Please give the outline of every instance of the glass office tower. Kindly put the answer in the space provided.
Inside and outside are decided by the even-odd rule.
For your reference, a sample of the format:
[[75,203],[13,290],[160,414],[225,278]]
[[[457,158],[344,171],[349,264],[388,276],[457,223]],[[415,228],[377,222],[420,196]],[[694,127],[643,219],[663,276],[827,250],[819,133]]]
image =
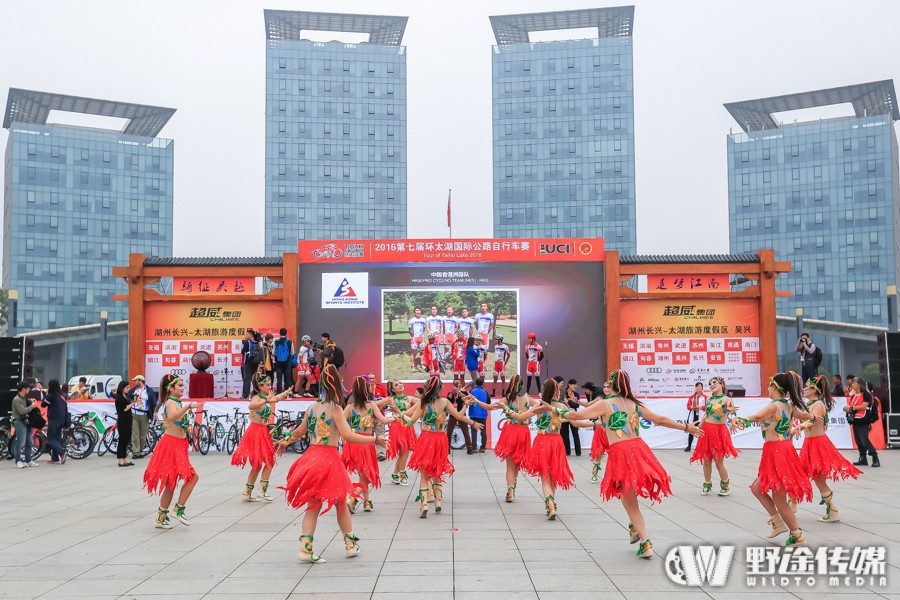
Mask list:
[[[494,237],[604,237],[609,248],[632,254],[636,252],[635,177],[632,46],[633,6],[490,17],[497,45],[493,47],[493,125]],[[596,38],[530,43],[529,32],[582,28],[596,29]]]
[[[18,290],[18,329],[23,332],[99,322],[100,311],[108,311],[110,321],[127,319],[127,303],[113,301],[111,296],[128,292],[124,283],[111,277],[111,266],[128,264],[128,253],[141,252],[151,256],[172,256],[173,157],[174,141],[156,137],[174,113],[173,109],[15,89],[10,89],[3,127],[10,130],[6,152],[5,171],[2,288]],[[50,110],[129,119],[123,130],[117,130],[47,124]]]
[[[899,116],[893,81],[889,80],[724,105],[744,131],[727,136],[730,246],[732,253],[753,252],[761,248],[775,248],[777,258],[792,261],[792,273],[779,278],[779,288],[791,291],[794,297],[777,299],[778,315],[795,316],[795,308],[803,308],[806,318],[887,326],[886,287],[899,281],[897,243],[900,196],[898,189],[898,146],[893,124]],[[775,120],[772,113],[845,103],[852,105],[854,116],[787,124]]]
[[[266,10],[266,148],[265,255],[274,257],[286,251],[297,251],[297,239],[406,238],[407,171],[406,160],[406,50],[401,44],[408,17],[398,17]],[[349,32],[370,34],[367,43],[315,42],[303,38],[303,31]]]

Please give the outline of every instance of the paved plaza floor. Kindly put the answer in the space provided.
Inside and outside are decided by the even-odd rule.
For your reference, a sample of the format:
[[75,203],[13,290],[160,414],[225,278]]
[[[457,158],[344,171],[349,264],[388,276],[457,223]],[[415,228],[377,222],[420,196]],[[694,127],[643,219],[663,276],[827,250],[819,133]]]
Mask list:
[[[0,598],[243,599],[486,599],[649,599],[686,600],[696,598],[736,600],[763,593],[766,600],[815,600],[837,594],[900,600],[900,452],[883,451],[881,469],[867,468],[859,481],[834,485],[843,523],[819,524],[819,503],[802,505],[798,514],[810,545],[886,545],[888,586],[828,588],[825,581],[812,587],[746,587],[743,547],[768,544],[766,516],[747,488],[755,474],[760,451],[745,451],[741,458],[728,462],[733,490],[731,497],[700,496],[701,473],[681,450],[656,452],[673,479],[674,496],[657,505],[642,503],[657,556],[649,560],[636,559],[626,533],[627,517],[619,502],[601,502],[597,484],[591,484],[589,456],[570,459],[578,487],[557,493],[560,517],[547,522],[538,480],[521,477],[515,504],[505,504],[504,466],[490,453],[471,455],[455,451],[456,473],[445,487],[444,513],[418,519],[415,481],[408,488],[387,484],[373,493],[375,512],[359,512],[352,521],[362,549],[359,558],[346,559],[333,511],[320,518],[315,545],[328,564],[309,565],[296,558],[302,513],[286,507],[281,491],[272,504],[241,502],[245,472],[231,466],[225,455],[191,456],[201,478],[187,509],[193,525],[165,531],[152,527],[157,502],[140,489],[145,458],[132,468],[117,468],[115,458],[93,456],[85,460],[18,470],[8,460],[0,465]],[[681,544],[736,544],[735,562],[724,587],[685,588],[671,582],[664,571],[667,550]],[[282,484],[294,454],[282,459],[272,478],[273,486]],[[387,482],[393,463],[381,464]]]

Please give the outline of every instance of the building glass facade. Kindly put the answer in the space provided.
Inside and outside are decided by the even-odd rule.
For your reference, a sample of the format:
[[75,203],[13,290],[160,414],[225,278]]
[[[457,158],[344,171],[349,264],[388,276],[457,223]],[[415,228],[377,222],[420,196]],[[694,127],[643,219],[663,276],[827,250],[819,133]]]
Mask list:
[[777,258],[792,261],[792,272],[779,278],[779,288],[792,291],[793,297],[777,299],[778,315],[793,316],[796,308],[803,308],[805,315],[814,319],[887,326],[886,287],[898,283],[897,239],[900,198],[898,191],[898,147],[891,114],[862,117],[849,117],[732,134],[727,137],[730,252],[754,252],[760,248],[775,248]]
[[5,162],[3,288],[18,290],[18,329],[23,332],[99,322],[100,311],[108,311],[110,321],[128,319],[125,303],[112,301],[112,295],[128,293],[124,283],[111,277],[111,266],[127,264],[130,252],[141,252],[151,256],[172,256],[172,225],[174,141],[162,138],[132,135],[109,130],[11,121]]
[[[407,190],[406,52],[396,37],[389,43],[322,43],[299,39],[283,39],[301,31],[293,18],[334,17],[328,26],[335,31],[354,31],[354,15],[329,15],[266,10],[269,35],[266,57],[266,256],[297,250],[297,239],[406,238]],[[297,28],[273,37],[272,21]],[[302,29],[316,29],[315,23],[306,23]]]
[[[635,173],[632,46],[630,16],[626,36],[621,29],[606,34],[601,24],[600,38],[519,44],[516,39],[504,40],[495,25],[498,41],[492,56],[494,223],[494,237],[604,237],[609,248],[628,253],[636,253]],[[572,12],[602,20],[607,19],[606,9]],[[542,29],[559,29],[551,19]]]

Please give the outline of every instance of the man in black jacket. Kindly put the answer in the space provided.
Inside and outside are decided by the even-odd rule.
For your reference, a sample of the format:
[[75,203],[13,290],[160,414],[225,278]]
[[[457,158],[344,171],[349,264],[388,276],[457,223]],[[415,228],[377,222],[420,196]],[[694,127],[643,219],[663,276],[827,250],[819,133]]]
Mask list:
[[253,350],[256,343],[256,332],[252,329],[248,329],[243,341],[241,350],[242,360],[241,372],[243,381],[242,392],[242,398],[249,399],[251,391],[252,378],[257,371],[260,361],[256,361],[253,355]]

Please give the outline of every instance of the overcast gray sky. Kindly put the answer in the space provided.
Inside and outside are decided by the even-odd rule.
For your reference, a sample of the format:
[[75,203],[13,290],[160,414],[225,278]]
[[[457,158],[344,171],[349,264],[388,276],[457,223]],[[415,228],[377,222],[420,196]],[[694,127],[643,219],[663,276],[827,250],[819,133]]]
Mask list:
[[[1,4],[0,91],[4,107],[9,86],[173,107],[178,110],[161,135],[175,140],[175,254],[182,256],[242,256],[263,254],[264,198],[264,8],[405,15],[410,17],[404,40],[408,55],[408,99],[409,237],[446,236],[444,213],[448,187],[453,187],[455,235],[464,236],[459,220],[465,211],[483,211],[492,198],[491,79],[491,15],[618,5],[572,0],[456,2],[312,0],[305,2],[241,0],[152,0],[125,2],[118,0],[32,0]],[[726,134],[736,125],[721,105],[726,102],[898,77],[896,24],[900,18],[900,2],[881,0],[850,2],[818,1],[701,1],[641,0],[635,1],[634,60],[638,246],[639,253],[727,252]],[[488,221],[471,226],[470,237],[491,236],[492,224]],[[5,151],[8,131],[1,130],[0,145]]]

